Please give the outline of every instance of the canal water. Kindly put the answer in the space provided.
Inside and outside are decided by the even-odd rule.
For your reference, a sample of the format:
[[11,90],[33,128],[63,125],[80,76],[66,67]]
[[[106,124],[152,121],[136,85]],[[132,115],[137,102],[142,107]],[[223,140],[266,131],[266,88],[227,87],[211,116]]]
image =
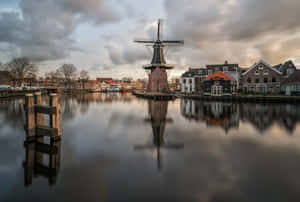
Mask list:
[[[213,202],[226,201],[287,202],[300,201],[300,105],[280,104],[244,104],[213,102],[205,102],[180,99],[170,102],[138,99],[130,94],[87,94],[89,95],[60,96],[61,110],[62,140],[59,146],[60,150],[56,159],[56,172],[49,172],[45,167],[36,167],[28,162],[28,147],[24,146],[25,137],[23,103],[22,99],[0,100],[0,201],[140,201],[196,201]],[[45,156],[41,162],[46,164],[49,157]]]

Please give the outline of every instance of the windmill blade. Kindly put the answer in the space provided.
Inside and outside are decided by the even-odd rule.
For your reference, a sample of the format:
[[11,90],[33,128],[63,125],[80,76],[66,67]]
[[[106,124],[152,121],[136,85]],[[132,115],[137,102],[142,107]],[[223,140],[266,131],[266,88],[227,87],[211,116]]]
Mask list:
[[182,40],[166,40],[162,41],[162,43],[167,44],[173,44],[184,45],[184,41]]
[[136,43],[151,43],[152,44],[156,42],[153,40],[145,40],[141,39],[137,39],[133,41]]

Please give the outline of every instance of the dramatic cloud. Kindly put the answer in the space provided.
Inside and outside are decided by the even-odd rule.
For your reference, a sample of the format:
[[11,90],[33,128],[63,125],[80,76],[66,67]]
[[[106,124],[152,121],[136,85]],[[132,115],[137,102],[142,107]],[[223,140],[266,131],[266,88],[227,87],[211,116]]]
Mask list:
[[[192,64],[200,64],[204,65],[203,60],[206,63],[222,62],[226,59],[248,65],[260,58],[264,58],[272,63],[278,63],[290,57],[296,57],[298,49],[297,44],[298,38],[291,38],[291,36],[299,34],[300,28],[300,23],[299,21],[300,13],[296,11],[300,8],[300,1],[294,0],[289,1],[279,0],[216,0],[204,1],[182,0],[165,0],[165,5],[169,27],[169,36],[174,37],[184,38],[186,42],[186,47],[192,48],[189,52],[185,48],[181,53]],[[194,51],[203,52],[192,58]],[[281,38],[285,38],[285,40],[277,40]],[[179,9],[181,14],[178,14]]]
[[0,29],[4,31],[0,33],[0,42],[15,44],[20,50],[20,55],[29,57],[36,61],[55,60],[67,57],[72,50],[81,50],[76,45],[75,41],[72,37],[72,35],[81,22],[92,22],[96,24],[102,24],[116,21],[120,18],[113,10],[109,8],[103,0],[90,0],[86,1],[74,0],[45,0],[41,1],[37,0],[22,0],[20,3],[20,13],[16,12],[4,12],[0,14]]

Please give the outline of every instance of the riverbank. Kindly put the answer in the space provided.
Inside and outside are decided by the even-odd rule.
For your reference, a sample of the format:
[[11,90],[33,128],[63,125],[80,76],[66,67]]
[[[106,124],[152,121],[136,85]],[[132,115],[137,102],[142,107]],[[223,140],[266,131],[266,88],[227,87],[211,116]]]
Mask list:
[[177,97],[191,99],[199,100],[212,101],[234,102],[251,102],[256,103],[254,102],[265,103],[299,103],[300,105],[300,97],[292,96],[279,96],[265,95],[267,96],[259,95],[248,95],[228,96],[222,96],[218,97],[210,96],[194,95],[182,94],[177,94]]
[[177,97],[175,93],[156,93],[141,91],[133,91],[133,95],[136,95],[134,96],[147,99],[158,100],[175,100]]

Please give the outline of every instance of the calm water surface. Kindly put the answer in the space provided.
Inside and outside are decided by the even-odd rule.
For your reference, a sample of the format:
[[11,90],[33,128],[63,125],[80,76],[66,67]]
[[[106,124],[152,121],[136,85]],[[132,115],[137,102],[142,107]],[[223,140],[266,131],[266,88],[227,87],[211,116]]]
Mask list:
[[[61,96],[60,100],[62,112],[62,141],[59,146],[60,152],[56,158],[57,173],[50,173],[42,169],[33,169],[29,166],[24,145],[25,134],[22,99],[0,101],[0,201],[194,201],[215,202],[224,201],[295,202],[300,200],[300,105],[279,104],[273,105],[220,103],[216,102],[203,102],[179,99],[173,102],[159,102],[137,99],[129,94],[97,94],[93,95]],[[42,161],[46,162],[51,157],[45,157]]]

